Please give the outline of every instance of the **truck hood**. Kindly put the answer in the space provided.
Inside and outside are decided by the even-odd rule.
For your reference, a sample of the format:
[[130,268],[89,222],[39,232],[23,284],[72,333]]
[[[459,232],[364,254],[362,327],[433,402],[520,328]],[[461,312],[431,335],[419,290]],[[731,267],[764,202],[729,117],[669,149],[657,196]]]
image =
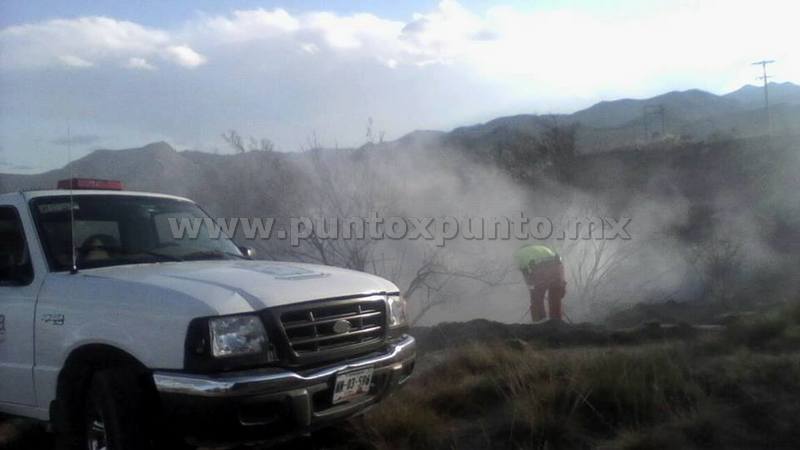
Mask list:
[[381,293],[398,292],[398,287],[387,280],[366,273],[334,267],[297,263],[234,260],[236,261],[200,261],[118,266],[80,271],[82,276],[124,281],[123,286],[127,283],[141,284],[147,287],[177,292],[205,303],[219,314],[230,314],[305,301]]

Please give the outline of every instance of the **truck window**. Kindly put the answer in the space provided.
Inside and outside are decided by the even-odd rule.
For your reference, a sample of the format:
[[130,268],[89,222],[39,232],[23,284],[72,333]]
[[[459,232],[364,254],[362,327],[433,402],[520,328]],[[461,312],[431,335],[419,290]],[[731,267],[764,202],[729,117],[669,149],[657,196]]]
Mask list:
[[156,214],[153,216],[157,237],[159,244],[167,245],[179,239],[179,237],[173,235],[173,231],[170,225],[170,219],[177,220],[179,221],[189,219],[190,221],[193,216],[191,214],[183,213],[173,213],[171,214]]
[[30,284],[33,278],[33,270],[23,228],[16,208],[7,206],[0,206],[0,285],[8,286]]
[[76,222],[75,231],[75,238],[77,242],[85,242],[90,236],[99,235],[105,235],[110,236],[113,240],[120,241],[119,223],[112,221],[97,221],[87,220],[85,221]]
[[211,238],[205,227],[201,227],[198,234],[184,238],[172,236],[169,224],[170,219],[203,219],[208,218],[201,209],[191,202],[168,198],[120,195],[77,195],[71,200],[68,195],[36,198],[31,201],[31,208],[51,269],[57,271],[69,270],[72,266],[73,253],[72,246],[73,241],[71,207],[74,215],[74,243],[76,263],[79,269],[118,265],[163,262],[177,262],[190,260],[243,258],[236,244],[225,237]]

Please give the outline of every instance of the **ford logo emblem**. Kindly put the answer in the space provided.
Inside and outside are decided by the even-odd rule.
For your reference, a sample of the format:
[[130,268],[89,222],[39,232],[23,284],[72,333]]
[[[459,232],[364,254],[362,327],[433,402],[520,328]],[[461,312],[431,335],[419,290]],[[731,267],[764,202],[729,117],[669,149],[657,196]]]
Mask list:
[[333,325],[333,331],[337,334],[343,334],[348,332],[351,330],[352,326],[350,322],[343,319],[341,319],[336,321]]

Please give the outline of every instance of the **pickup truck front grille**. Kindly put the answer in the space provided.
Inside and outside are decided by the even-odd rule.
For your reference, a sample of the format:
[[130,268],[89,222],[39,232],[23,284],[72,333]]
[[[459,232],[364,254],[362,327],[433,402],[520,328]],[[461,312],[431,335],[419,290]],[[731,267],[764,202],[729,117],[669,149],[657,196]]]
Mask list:
[[280,323],[288,342],[289,348],[295,357],[302,359],[309,357],[323,357],[327,354],[340,353],[344,351],[363,349],[383,342],[386,334],[386,302],[384,296],[371,296],[362,298],[316,302],[299,305],[278,312]]

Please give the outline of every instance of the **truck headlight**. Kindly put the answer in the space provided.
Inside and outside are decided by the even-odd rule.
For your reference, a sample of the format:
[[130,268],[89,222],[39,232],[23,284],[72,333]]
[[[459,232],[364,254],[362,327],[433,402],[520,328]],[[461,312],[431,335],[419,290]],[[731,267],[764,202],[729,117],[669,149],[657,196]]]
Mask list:
[[241,315],[217,318],[213,318],[208,321],[211,338],[211,350],[214,357],[220,358],[245,355],[263,352],[267,345],[267,337],[264,327],[260,318],[254,315]]
[[388,310],[389,314],[389,323],[390,327],[397,327],[406,325],[407,321],[407,303],[404,297],[400,295],[390,295],[387,299]]

